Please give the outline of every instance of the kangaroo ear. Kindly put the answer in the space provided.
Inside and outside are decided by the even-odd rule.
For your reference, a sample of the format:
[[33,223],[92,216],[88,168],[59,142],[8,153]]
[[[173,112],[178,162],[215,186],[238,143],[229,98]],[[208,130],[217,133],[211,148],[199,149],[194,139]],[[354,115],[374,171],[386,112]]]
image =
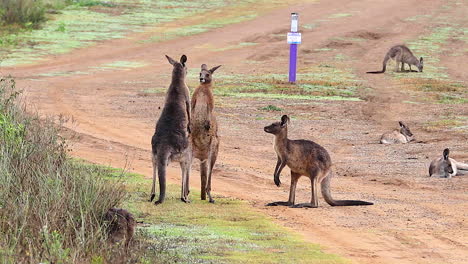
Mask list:
[[184,66],[185,66],[185,64],[187,61],[187,56],[186,55],[182,55],[180,59],[180,63]]
[[445,150],[444,148],[443,155],[444,159],[447,160],[448,160],[449,153],[449,149],[447,147]]
[[281,126],[285,126],[289,121],[290,120],[288,116],[287,115],[283,115],[281,119]]
[[405,126],[405,124],[401,121],[399,121],[399,124],[401,128],[404,128]]
[[423,64],[423,57],[420,57],[420,64]]
[[207,65],[206,64],[202,64],[201,67],[202,70],[207,70]]
[[177,62],[173,59],[167,55],[165,55],[167,59],[171,65],[175,65]]
[[211,73],[215,73],[213,72],[215,71],[220,67],[223,65],[219,65],[215,67],[214,67],[209,70]]

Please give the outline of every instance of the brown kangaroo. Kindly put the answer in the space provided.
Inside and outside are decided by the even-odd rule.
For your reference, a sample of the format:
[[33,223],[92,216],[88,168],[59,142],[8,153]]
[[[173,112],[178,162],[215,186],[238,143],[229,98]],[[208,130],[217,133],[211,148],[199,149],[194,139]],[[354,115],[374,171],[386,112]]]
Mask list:
[[191,128],[192,135],[191,136],[194,157],[200,160],[201,190],[201,199],[206,201],[206,194],[208,194],[210,204],[211,203],[215,203],[211,195],[211,182],[212,170],[215,164],[217,158],[219,147],[218,127],[216,118],[213,112],[214,106],[214,100],[212,90],[212,75],[221,65],[208,69],[206,64],[201,64],[200,80],[200,84],[193,94],[191,104],[191,113],[192,117]]
[[409,142],[414,140],[414,136],[407,125],[401,121],[399,121],[400,128],[399,130],[395,130],[391,132],[387,132],[382,135],[380,141],[381,145],[382,144],[409,143]]
[[401,62],[401,71],[404,72],[404,63],[408,64],[410,71],[414,71],[411,69],[411,65],[415,65],[418,68],[419,72],[423,72],[423,60],[422,56],[419,60],[413,54],[409,48],[403,45],[396,45],[391,48],[387,53],[384,58],[383,63],[383,69],[380,71],[371,71],[366,73],[377,74],[386,72],[386,66],[389,59],[394,59],[396,62],[396,71],[397,73]]
[[[266,205],[269,206],[275,206],[282,205],[297,208],[305,207],[314,208],[318,207],[318,201],[317,192],[318,184],[321,184],[322,194],[326,202],[332,206],[372,205],[373,203],[364,201],[354,200],[335,200],[331,197],[330,188],[330,183],[332,175],[331,164],[331,159],[326,149],[313,141],[305,140],[289,140],[287,137],[287,126],[289,119],[288,115],[283,115],[280,122],[276,122],[264,128],[265,132],[275,135],[274,147],[278,158],[274,174],[274,181],[277,186],[280,186],[280,174],[283,168],[287,165],[291,170],[291,182],[289,198],[288,202],[273,202]],[[307,177],[311,180],[312,197],[310,203],[295,204],[295,196],[296,186],[299,179],[303,175]]]
[[432,177],[450,178],[457,175],[463,175],[468,174],[468,164],[463,163],[455,160],[449,157],[449,150],[447,147],[443,152],[443,156],[435,159],[431,163],[429,169],[429,176]]
[[150,200],[153,201],[155,194],[155,190],[156,174],[158,174],[160,191],[159,198],[155,203],[156,205],[164,202],[166,191],[166,168],[171,161],[179,161],[182,172],[182,183],[181,200],[185,202],[189,202],[188,198],[189,190],[189,179],[192,160],[192,152],[190,140],[190,104],[189,91],[185,81],[187,70],[186,65],[187,57],[183,54],[179,63],[166,55],[169,63],[173,65],[172,80],[166,95],[164,107],[156,126],[155,132],[152,138],[153,181]]
[[104,216],[104,220],[107,224],[108,240],[112,243],[118,243],[125,240],[124,244],[127,249],[130,243],[133,238],[135,226],[136,226],[136,222],[132,214],[127,211],[123,209],[111,208],[106,212]]

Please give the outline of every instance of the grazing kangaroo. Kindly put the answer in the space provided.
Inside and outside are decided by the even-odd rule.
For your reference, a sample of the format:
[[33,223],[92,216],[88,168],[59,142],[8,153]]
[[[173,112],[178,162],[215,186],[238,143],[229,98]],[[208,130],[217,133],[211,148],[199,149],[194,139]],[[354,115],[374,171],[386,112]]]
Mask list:
[[200,160],[201,190],[201,199],[206,201],[206,194],[208,194],[210,204],[211,203],[215,203],[211,195],[211,182],[212,170],[215,164],[217,158],[219,146],[218,129],[216,118],[213,112],[214,106],[214,100],[212,91],[212,75],[221,65],[208,69],[206,64],[201,64],[200,80],[200,84],[193,94],[191,104],[191,113],[192,117],[191,128],[191,137],[194,157]]
[[449,150],[447,147],[443,152],[443,156],[435,159],[432,161],[429,167],[429,176],[432,177],[450,178],[456,175],[461,175],[468,174],[468,164],[462,163],[455,160],[449,157]]
[[125,240],[125,246],[127,249],[130,243],[133,238],[135,226],[136,226],[136,222],[132,214],[127,211],[123,209],[111,208],[106,212],[104,216],[104,220],[107,224],[108,240],[112,243],[117,243]]
[[185,202],[189,202],[188,198],[189,190],[189,179],[192,160],[192,152],[190,140],[190,104],[189,91],[185,81],[187,71],[186,64],[187,58],[184,54],[178,62],[166,55],[169,63],[173,65],[172,80],[166,95],[164,107],[156,126],[155,132],[152,138],[152,148],[153,180],[150,201],[153,201],[155,194],[155,188],[156,174],[158,174],[160,191],[159,198],[155,203],[156,205],[164,202],[166,191],[166,168],[171,161],[179,161],[182,172],[182,183],[181,200]]
[[[265,132],[275,135],[274,147],[278,158],[274,174],[274,181],[277,186],[280,186],[280,174],[283,168],[287,165],[291,170],[291,182],[289,198],[288,202],[273,202],[266,205],[269,206],[275,206],[282,205],[296,208],[307,207],[314,208],[318,207],[318,201],[317,192],[318,184],[321,184],[321,188],[322,194],[326,202],[332,206],[372,205],[373,203],[364,201],[354,200],[335,200],[331,197],[330,188],[330,183],[332,175],[331,164],[331,159],[326,149],[313,141],[305,140],[289,140],[287,137],[287,126],[289,119],[288,115],[283,115],[280,122],[276,122],[264,128]],[[297,182],[302,175],[306,176],[311,180],[312,192],[312,197],[310,203],[295,204],[295,194]]]
[[396,45],[391,48],[387,53],[384,58],[383,63],[383,69],[380,71],[371,71],[366,73],[377,74],[386,72],[386,66],[389,59],[394,59],[396,62],[396,71],[397,73],[401,62],[401,70],[403,73],[405,63],[409,65],[410,71],[414,71],[411,69],[411,65],[415,65],[418,68],[419,72],[423,72],[423,60],[422,56],[419,60],[413,54],[409,48],[403,45]]
[[414,140],[414,137],[410,130],[408,126],[401,121],[399,121],[400,129],[401,130],[393,130],[395,131],[385,133],[381,136],[380,143],[385,144],[404,143],[408,143],[413,140]]

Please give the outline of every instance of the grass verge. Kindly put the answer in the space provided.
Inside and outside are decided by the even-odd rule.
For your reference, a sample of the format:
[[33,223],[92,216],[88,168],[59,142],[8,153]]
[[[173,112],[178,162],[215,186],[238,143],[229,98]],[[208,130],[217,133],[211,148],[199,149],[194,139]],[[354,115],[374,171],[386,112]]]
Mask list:
[[[154,206],[148,202],[150,186],[152,180],[136,174],[125,174],[126,189],[130,194],[129,198],[124,203],[124,207],[129,209],[141,223],[137,230],[137,238],[144,246],[145,250],[140,253],[140,262],[145,263],[187,263],[349,263],[344,259],[335,255],[323,253],[318,246],[306,242],[297,234],[290,230],[279,226],[267,217],[250,209],[246,202],[226,197],[215,196],[216,204],[211,204],[199,199],[200,194],[192,189],[191,196],[192,202],[188,204],[182,203],[179,198],[180,187],[175,185],[168,185],[168,197],[162,205]],[[110,174],[115,173],[114,179],[120,182],[122,171],[114,169],[108,169]]]

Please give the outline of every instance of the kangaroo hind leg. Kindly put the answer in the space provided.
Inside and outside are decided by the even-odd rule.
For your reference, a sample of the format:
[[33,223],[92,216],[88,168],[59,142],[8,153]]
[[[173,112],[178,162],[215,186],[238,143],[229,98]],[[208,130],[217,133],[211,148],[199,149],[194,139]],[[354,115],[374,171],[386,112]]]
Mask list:
[[317,208],[318,206],[318,196],[317,192],[318,184],[318,179],[319,173],[322,173],[317,169],[313,169],[310,171],[311,189],[311,202],[309,203],[305,203],[297,204],[291,207],[298,208]]
[[267,206],[288,206],[293,207],[295,202],[295,195],[297,183],[301,175],[297,173],[293,172],[291,172],[291,181],[289,197],[288,201],[284,202],[285,201],[280,201],[269,203],[268,202]]

